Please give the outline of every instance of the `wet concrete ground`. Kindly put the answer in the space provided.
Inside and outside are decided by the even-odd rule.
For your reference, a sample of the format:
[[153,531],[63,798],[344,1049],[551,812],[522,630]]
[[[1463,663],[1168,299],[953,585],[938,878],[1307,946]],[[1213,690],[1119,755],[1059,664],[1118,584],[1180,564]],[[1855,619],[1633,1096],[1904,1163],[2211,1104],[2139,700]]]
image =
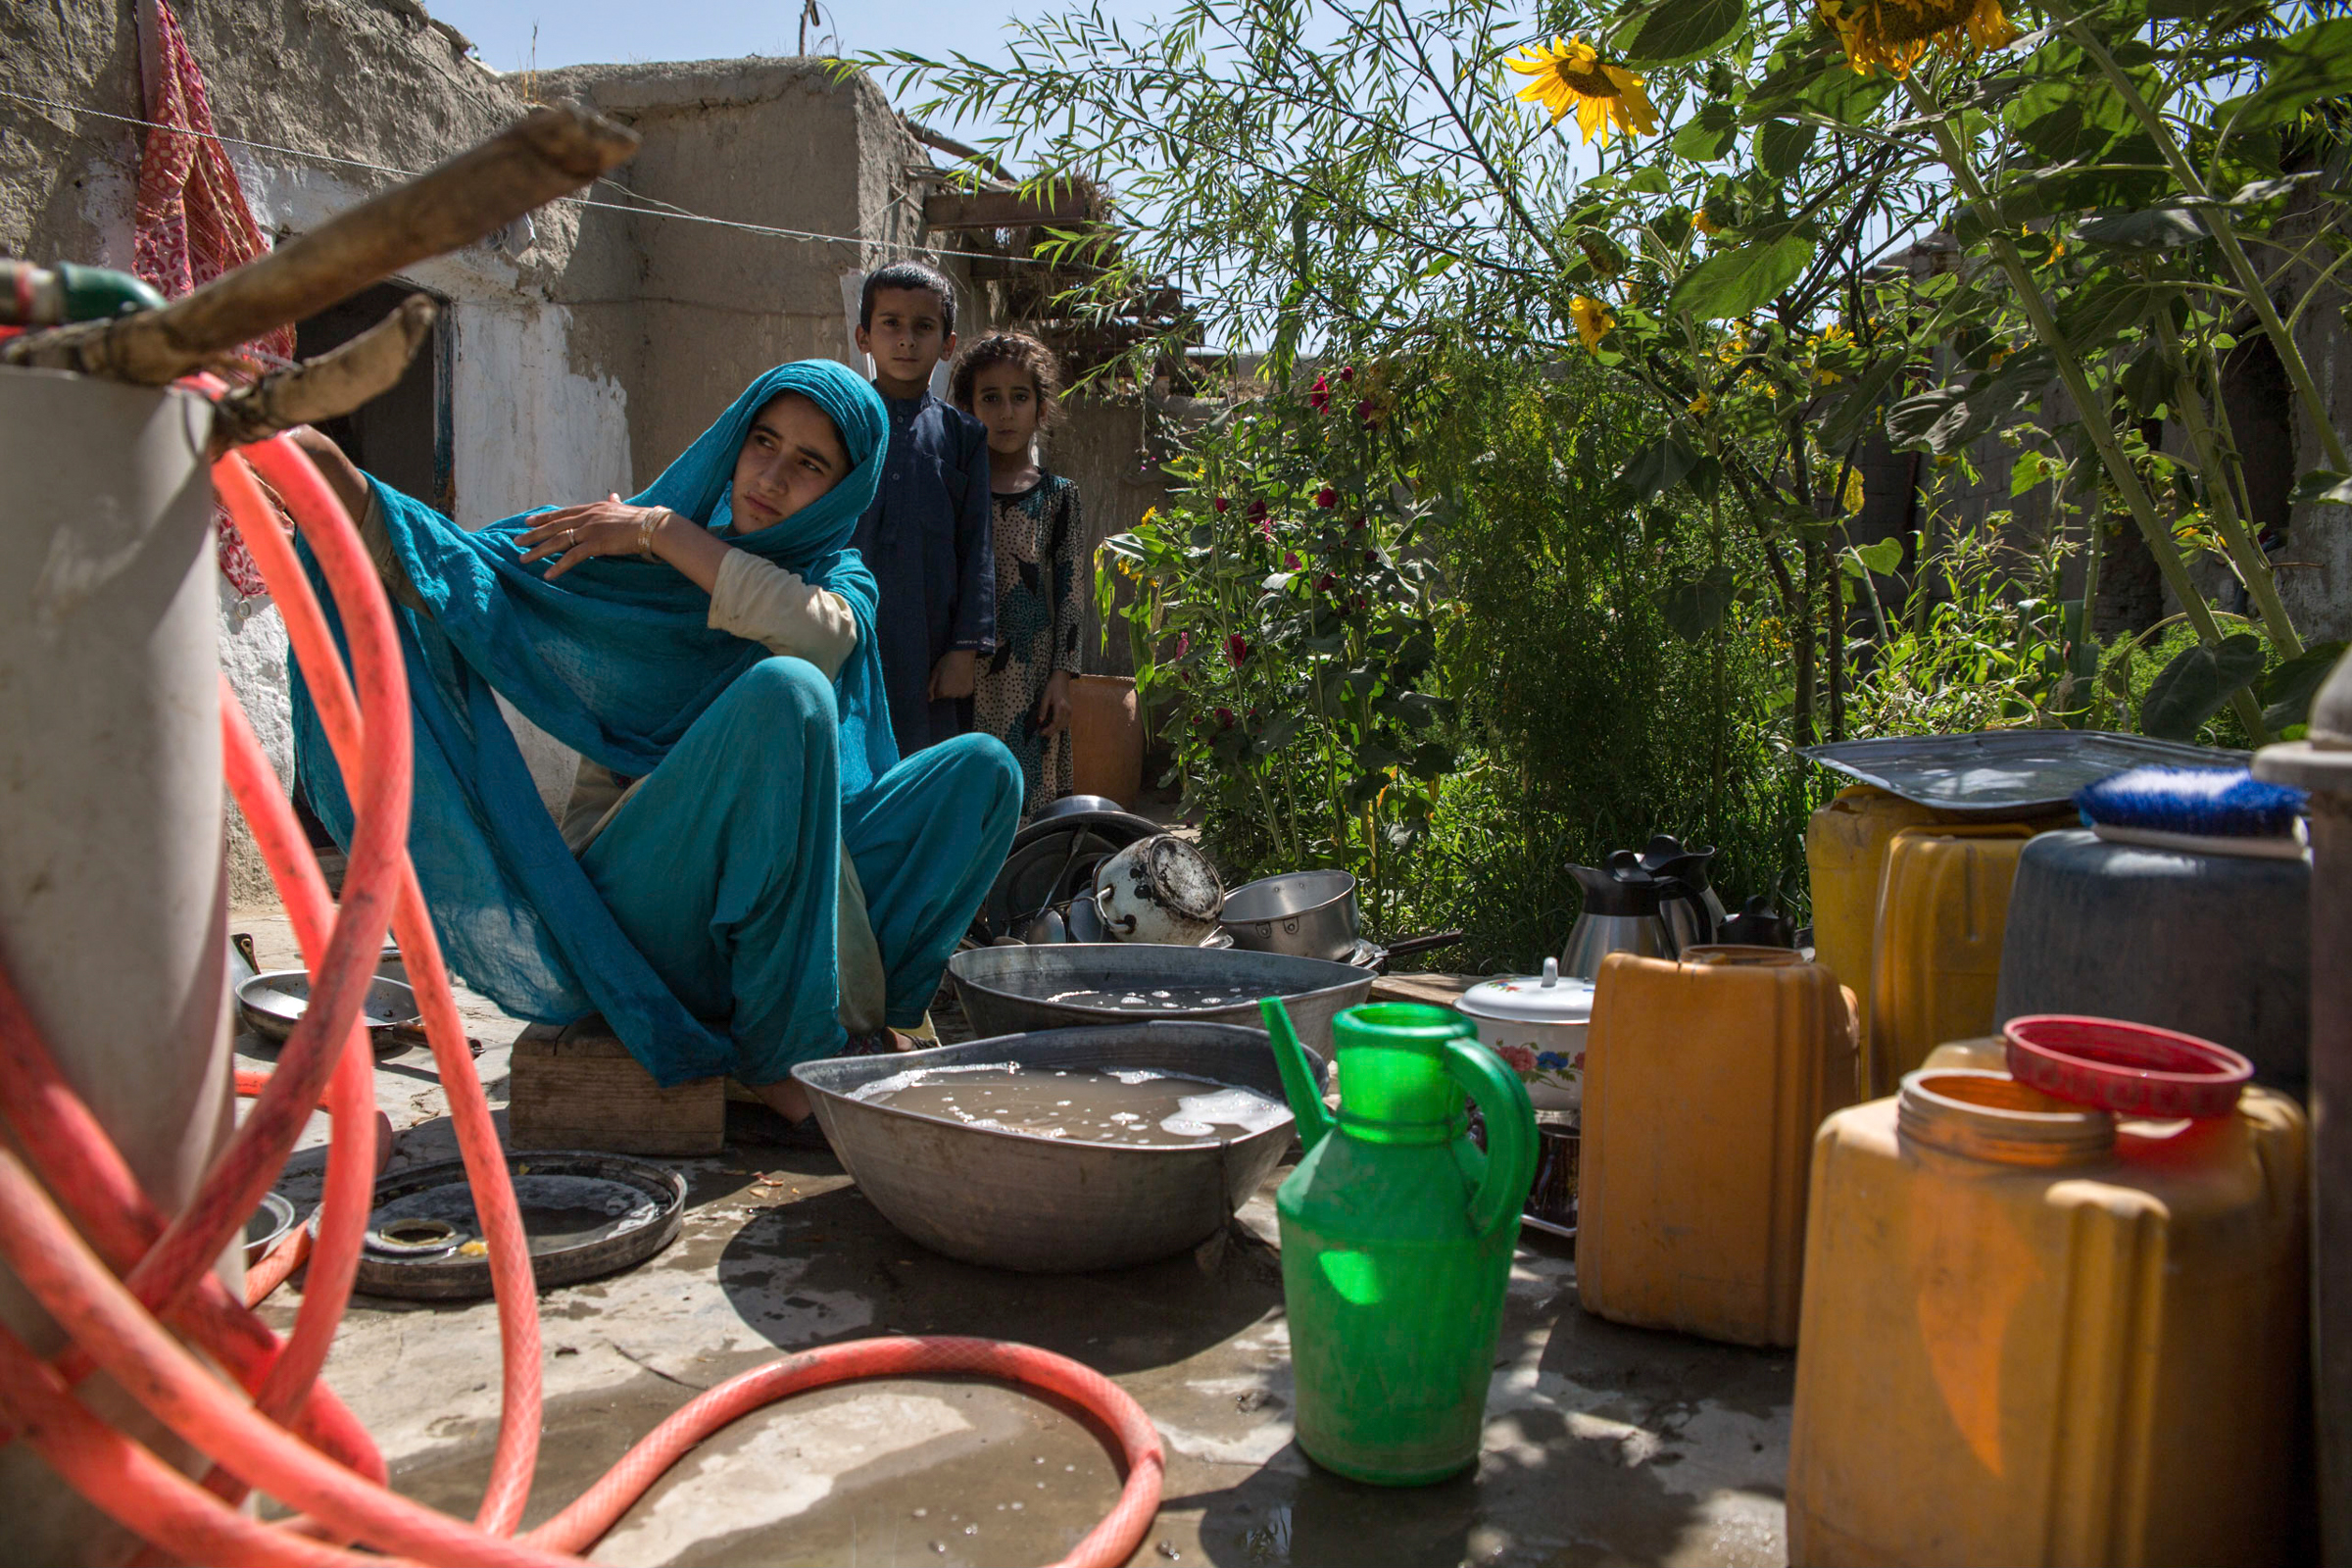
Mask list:
[[[1477,1469],[1438,1487],[1399,1492],[1354,1485],[1313,1468],[1291,1440],[1291,1389],[1272,1203],[1279,1169],[1228,1232],[1195,1254],[1108,1275],[1025,1276],[955,1262],[907,1242],[867,1202],[829,1155],[778,1148],[764,1110],[732,1105],[729,1148],[721,1158],[670,1161],[689,1181],[689,1214],[677,1243],[633,1272],[541,1295],[546,1418],[529,1522],[566,1505],[664,1415],[702,1390],[789,1349],[888,1333],[972,1334],[1017,1340],[1069,1355],[1111,1376],[1152,1414],[1169,1453],[1165,1501],[1134,1562],[1235,1565],[1779,1564],[1786,1560],[1782,1498],[1792,1376],[1790,1356],[1617,1327],[1579,1310],[1569,1249],[1532,1238],[1517,1257]],[[675,1467],[599,1545],[596,1560],[617,1564],[1024,1564],[1055,1560],[1113,1503],[1120,1475],[1092,1431],[1063,1409],[996,1387],[952,1379],[852,1385],[795,1398],[739,1422]],[[344,1323],[326,1377],[375,1435],[402,1492],[469,1514],[482,1489],[498,1416],[499,1342],[491,1303],[429,1306],[358,1298]],[[402,1134],[394,1170],[455,1155],[430,1056],[421,1048],[381,1063],[378,1102]],[[507,1045],[520,1028],[475,998],[463,998],[493,1102],[504,1103]],[[265,966],[296,962],[283,920],[255,916],[234,923],[256,935]],[[315,1197],[318,1154],[301,1153],[281,1188],[301,1205]],[[290,1285],[265,1310],[282,1328],[300,1300]]]

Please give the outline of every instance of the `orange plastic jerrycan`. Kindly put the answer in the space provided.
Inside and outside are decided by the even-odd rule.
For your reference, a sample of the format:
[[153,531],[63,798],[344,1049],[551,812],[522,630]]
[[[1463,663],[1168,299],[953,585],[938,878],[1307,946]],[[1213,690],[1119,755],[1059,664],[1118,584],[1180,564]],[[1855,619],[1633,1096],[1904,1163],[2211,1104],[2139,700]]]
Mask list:
[[1811,814],[1806,831],[1806,855],[1812,905],[1816,958],[1857,995],[1859,1016],[1867,1039],[1879,896],[1887,843],[1901,829],[1945,821],[1945,814],[1868,785],[1853,785]]
[[1760,1346],[1795,1344],[1810,1145],[1821,1118],[1855,1099],[1856,1038],[1851,997],[1826,968],[1783,948],[1694,947],[1673,961],[1612,954],[1602,964],[1587,1038],[1577,1250],[1578,1289],[1585,1309],[1611,1320]]
[[1936,1066],[1906,1077],[1898,1095],[1840,1111],[1822,1128],[1815,1152],[1788,1499],[1790,1561],[1810,1565],[2278,1563],[2297,1559],[2307,1386],[2304,1120],[2290,1099],[2248,1088],[2233,1114],[2195,1121],[2134,1122],[2048,1098],[2003,1073]]
[[1940,824],[1900,829],[1889,838],[1882,876],[1867,1039],[1867,1093],[1890,1096],[1904,1074],[1917,1069],[1940,1043],[1991,1034],[2009,898],[2024,848],[2037,830],[2028,824],[2000,823],[1981,825]]

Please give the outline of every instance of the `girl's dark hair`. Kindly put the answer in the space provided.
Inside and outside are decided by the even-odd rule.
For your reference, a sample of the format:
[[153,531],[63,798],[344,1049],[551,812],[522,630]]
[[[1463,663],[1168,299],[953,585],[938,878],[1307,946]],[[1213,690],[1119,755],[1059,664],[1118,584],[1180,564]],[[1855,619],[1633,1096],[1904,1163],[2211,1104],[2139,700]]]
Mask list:
[[1027,334],[995,333],[971,344],[956,357],[951,371],[951,400],[967,414],[973,412],[975,378],[981,369],[1011,363],[1025,369],[1032,380],[1040,406],[1040,429],[1048,428],[1059,420],[1058,368],[1055,357],[1044,344]]

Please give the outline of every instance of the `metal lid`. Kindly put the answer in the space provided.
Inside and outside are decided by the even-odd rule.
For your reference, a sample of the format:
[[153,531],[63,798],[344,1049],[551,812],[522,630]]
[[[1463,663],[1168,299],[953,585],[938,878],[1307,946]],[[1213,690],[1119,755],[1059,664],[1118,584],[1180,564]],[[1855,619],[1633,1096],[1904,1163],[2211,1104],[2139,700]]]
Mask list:
[[1595,989],[1592,982],[1560,974],[1558,958],[1546,957],[1541,976],[1502,976],[1471,987],[1456,1004],[1458,1010],[1473,1016],[1514,1021],[1581,1025],[1589,1022]]

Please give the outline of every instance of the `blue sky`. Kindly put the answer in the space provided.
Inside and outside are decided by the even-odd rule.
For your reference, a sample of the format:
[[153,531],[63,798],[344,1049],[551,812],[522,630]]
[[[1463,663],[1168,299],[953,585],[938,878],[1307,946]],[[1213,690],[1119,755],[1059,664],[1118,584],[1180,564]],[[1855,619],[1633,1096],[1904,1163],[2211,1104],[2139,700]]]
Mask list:
[[[518,71],[532,63],[536,28],[536,64],[543,69],[578,64],[733,58],[748,55],[792,55],[800,46],[798,0],[748,5],[739,0],[423,0],[430,12],[473,40],[483,61],[500,72]],[[936,58],[955,51],[984,59],[998,54],[1007,19],[1045,17],[1081,6],[1085,0],[988,0],[978,4],[940,0],[818,0],[825,23],[810,28],[810,51],[841,54],[895,48],[916,49]],[[1145,20],[1160,10],[1157,0],[1100,0],[1102,15],[1121,20]]]

